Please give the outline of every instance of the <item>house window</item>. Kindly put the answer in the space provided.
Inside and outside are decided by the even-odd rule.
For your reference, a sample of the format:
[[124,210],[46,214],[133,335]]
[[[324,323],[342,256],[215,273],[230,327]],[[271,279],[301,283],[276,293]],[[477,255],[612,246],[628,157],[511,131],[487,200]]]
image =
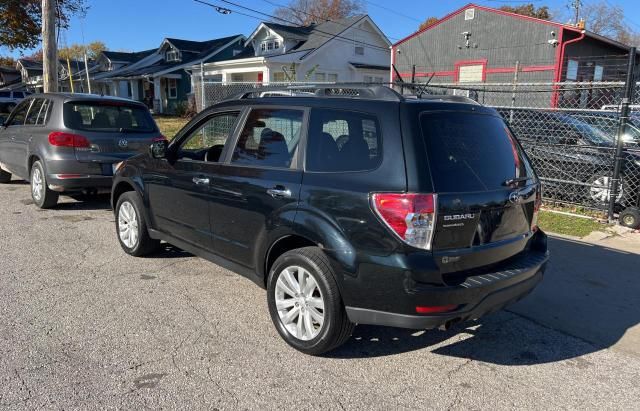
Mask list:
[[603,81],[603,66],[597,65],[594,68],[594,81]]
[[275,40],[273,44],[274,44],[274,49],[279,49],[280,46],[279,41]]
[[465,10],[465,15],[464,13],[465,20],[473,20],[475,16],[475,10],[474,8],[470,8],[470,9]]
[[269,42],[268,44],[267,42],[267,50],[273,50],[274,46],[273,42]]
[[263,51],[263,53],[266,49],[266,43],[261,43],[261,51]]
[[322,82],[326,81],[326,75],[325,73],[321,73],[317,72],[318,73],[315,73],[314,77],[316,81],[320,81]]
[[363,55],[365,54],[364,49],[364,45],[361,43],[356,43],[354,51],[355,53],[355,55]]
[[334,83],[338,81],[338,74],[330,73],[332,74],[327,74],[327,81],[331,82],[335,82]]
[[578,77],[578,68],[579,64],[577,60],[568,60],[567,70],[566,75],[566,79],[575,81]]
[[168,97],[171,99],[176,99],[177,97],[177,80],[172,78],[168,80]]
[[166,54],[165,58],[167,62],[173,62],[180,61],[180,55],[179,51],[175,50],[170,50],[166,52]]
[[232,73],[231,76],[231,81],[234,82],[242,82],[244,81],[244,77],[242,73]]
[[383,83],[384,81],[384,77],[366,75],[364,77],[364,82],[367,83]]
[[273,81],[276,82],[285,82],[286,80],[286,76],[284,72],[274,72],[273,75]]

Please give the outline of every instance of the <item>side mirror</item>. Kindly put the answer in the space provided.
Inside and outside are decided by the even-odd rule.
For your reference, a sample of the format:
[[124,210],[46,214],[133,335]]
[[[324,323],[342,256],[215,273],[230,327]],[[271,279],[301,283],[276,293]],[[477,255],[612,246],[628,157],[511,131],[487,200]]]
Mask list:
[[169,141],[162,139],[164,140],[158,140],[153,142],[150,146],[150,153],[151,157],[155,159],[159,159],[166,158]]

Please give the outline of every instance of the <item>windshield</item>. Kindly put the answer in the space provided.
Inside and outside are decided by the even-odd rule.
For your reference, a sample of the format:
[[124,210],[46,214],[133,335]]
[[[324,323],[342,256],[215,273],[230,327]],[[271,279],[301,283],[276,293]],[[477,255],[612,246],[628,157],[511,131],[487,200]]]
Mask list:
[[596,145],[609,145],[613,144],[613,138],[605,132],[600,129],[585,122],[568,115],[562,115],[561,117],[564,122],[573,126],[581,135],[585,139],[590,143]]
[[148,110],[142,106],[117,102],[69,102],[64,104],[64,122],[66,127],[77,130],[83,130],[95,132],[139,132],[141,133],[158,131],[155,123]]

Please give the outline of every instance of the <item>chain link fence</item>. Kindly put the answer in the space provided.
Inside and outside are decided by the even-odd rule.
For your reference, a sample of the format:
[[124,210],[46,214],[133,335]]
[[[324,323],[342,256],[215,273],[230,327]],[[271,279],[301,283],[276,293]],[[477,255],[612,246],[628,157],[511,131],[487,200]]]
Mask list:
[[[419,83],[394,83],[393,88],[402,94],[439,95],[464,96],[496,109],[503,117],[526,151],[543,183],[545,201],[568,204],[605,213],[612,206],[615,213],[627,207],[640,207],[640,105],[640,93],[634,92],[630,101],[632,111],[622,137],[621,167],[618,186],[614,187],[614,172],[616,164],[616,146],[618,142],[622,104],[626,85],[623,81],[556,82],[468,83],[430,83],[426,80]],[[353,95],[353,83],[226,83],[203,81],[195,75],[194,80],[195,103],[199,111],[216,103],[240,94],[251,92],[257,95],[287,95],[285,89],[298,93],[311,92],[314,87],[331,87],[335,95]],[[633,91],[640,88],[639,82]]]

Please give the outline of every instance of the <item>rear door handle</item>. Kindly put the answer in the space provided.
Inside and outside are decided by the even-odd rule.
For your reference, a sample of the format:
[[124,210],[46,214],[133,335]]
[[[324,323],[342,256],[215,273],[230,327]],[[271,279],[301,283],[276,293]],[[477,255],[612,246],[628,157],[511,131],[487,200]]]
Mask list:
[[207,185],[210,183],[210,179],[209,178],[197,177],[193,177],[192,181],[197,185]]
[[291,198],[292,194],[290,190],[282,186],[276,186],[276,187],[268,189],[267,188],[267,193],[274,198]]

